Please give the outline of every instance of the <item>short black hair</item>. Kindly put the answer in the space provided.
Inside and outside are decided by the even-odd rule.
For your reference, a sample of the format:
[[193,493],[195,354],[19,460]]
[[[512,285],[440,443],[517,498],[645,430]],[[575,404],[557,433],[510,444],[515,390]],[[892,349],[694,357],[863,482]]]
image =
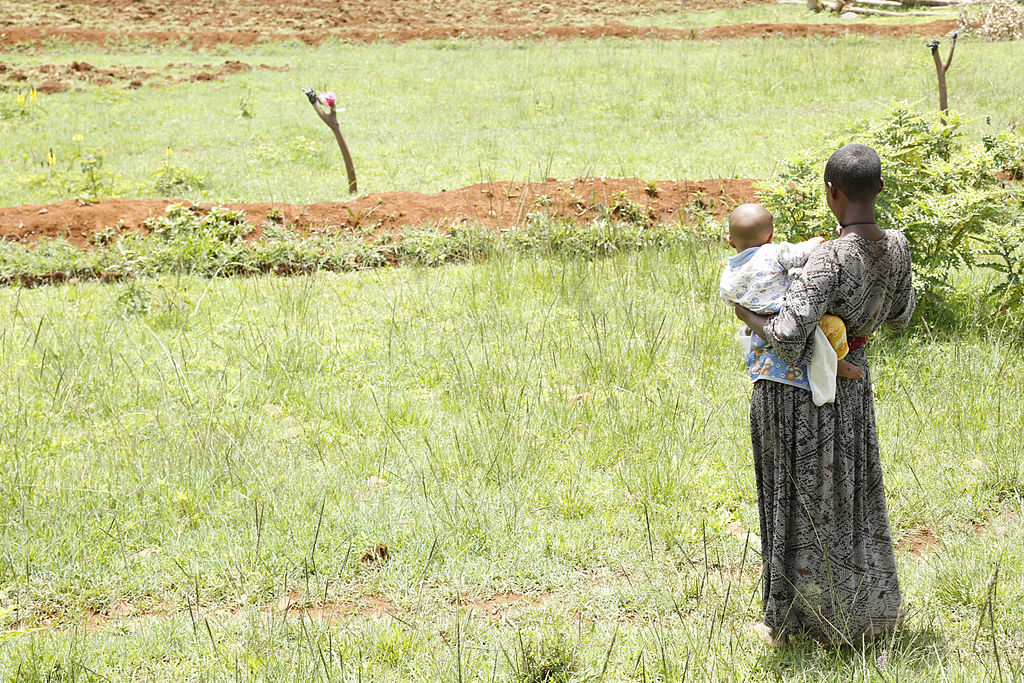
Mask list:
[[851,143],[842,147],[831,155],[826,164],[824,174],[824,180],[842,191],[852,201],[872,200],[877,196],[881,181],[881,161],[875,150],[865,144]]

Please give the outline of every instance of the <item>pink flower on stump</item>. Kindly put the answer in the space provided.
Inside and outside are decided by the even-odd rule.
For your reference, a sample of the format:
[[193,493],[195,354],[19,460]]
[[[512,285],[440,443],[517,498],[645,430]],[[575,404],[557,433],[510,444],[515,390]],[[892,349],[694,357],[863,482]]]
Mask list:
[[332,92],[328,91],[320,94],[320,98],[323,103],[329,107],[333,109],[336,107],[336,95]]

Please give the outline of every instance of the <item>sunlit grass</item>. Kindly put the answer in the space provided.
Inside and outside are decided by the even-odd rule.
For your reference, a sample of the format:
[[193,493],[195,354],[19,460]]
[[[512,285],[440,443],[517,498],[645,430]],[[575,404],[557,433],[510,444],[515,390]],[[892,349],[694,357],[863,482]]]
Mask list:
[[[4,55],[10,65],[47,62],[138,65],[158,69],[172,62],[240,60],[251,64],[290,65],[290,72],[253,71],[220,81],[131,90],[111,86],[42,96],[35,117],[0,120],[1,204],[8,205],[75,197],[91,185],[75,159],[82,152],[102,158],[102,194],[160,197],[157,174],[167,165],[187,169],[206,184],[185,198],[309,202],[347,198],[344,168],[330,132],[319,122],[299,89],[307,85],[339,92],[342,128],[354,155],[361,193],[395,190],[438,191],[493,179],[530,180],[598,175],[666,179],[768,176],[785,155],[802,149],[863,116],[880,112],[894,99],[909,99],[930,110],[936,98],[934,66],[922,41],[851,38],[840,40],[754,40],[714,42],[600,41],[516,43],[457,41],[362,45],[326,43],[315,48],[285,43],[197,54],[183,49],[134,47],[109,53],[95,48],[57,44],[46,49]],[[950,105],[978,119],[978,129],[1003,128],[1017,118],[1024,71],[1008,67],[1024,60],[1024,45],[962,41],[949,76]]]
[[[483,264],[279,278],[218,279],[166,278],[135,283],[0,291],[0,307],[9,321],[0,348],[0,387],[7,399],[0,410],[0,633],[14,638],[0,648],[0,668],[34,678],[83,666],[115,679],[143,670],[157,680],[204,674],[376,680],[526,678],[518,647],[558,667],[568,653],[577,678],[605,671],[608,680],[703,678],[801,677],[807,679],[963,680],[989,676],[999,660],[1008,681],[1021,674],[1024,460],[1020,439],[1024,361],[1003,326],[879,336],[870,345],[892,528],[899,544],[927,529],[941,542],[919,554],[897,554],[911,621],[899,635],[863,650],[835,651],[805,641],[783,656],[768,656],[744,632],[744,622],[757,616],[759,557],[727,525],[758,529],[746,414],[750,390],[731,336],[737,323],[714,296],[722,250],[698,244],[592,261],[497,257]],[[335,625],[284,618],[276,606],[292,590],[304,605],[383,597],[393,618],[347,617]],[[90,635],[49,630],[48,619],[66,627],[93,611],[104,613],[122,599],[138,612]],[[457,604],[508,591],[525,596],[503,619]],[[166,291],[162,306],[136,313],[126,293],[139,286]],[[386,542],[392,560],[375,570],[358,561],[368,545]]]

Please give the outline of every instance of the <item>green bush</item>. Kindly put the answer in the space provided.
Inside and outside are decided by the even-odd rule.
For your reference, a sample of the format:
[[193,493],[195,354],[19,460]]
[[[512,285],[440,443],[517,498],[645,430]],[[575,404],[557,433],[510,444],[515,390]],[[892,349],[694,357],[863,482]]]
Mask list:
[[904,231],[911,244],[916,282],[924,309],[947,301],[963,280],[956,273],[976,266],[986,270],[995,281],[988,294],[1000,297],[1000,304],[1019,304],[1021,256],[1020,187],[1011,179],[1024,164],[1024,138],[1019,131],[1005,131],[985,137],[981,144],[968,142],[963,118],[952,112],[943,115],[919,113],[897,104],[882,118],[865,120],[817,148],[790,158],[774,177],[760,184],[759,198],[774,215],[777,235],[788,240],[803,239],[816,235],[831,236],[836,223],[825,202],[822,175],[826,159],[840,145],[859,141],[879,151],[885,188],[878,201],[880,225]]

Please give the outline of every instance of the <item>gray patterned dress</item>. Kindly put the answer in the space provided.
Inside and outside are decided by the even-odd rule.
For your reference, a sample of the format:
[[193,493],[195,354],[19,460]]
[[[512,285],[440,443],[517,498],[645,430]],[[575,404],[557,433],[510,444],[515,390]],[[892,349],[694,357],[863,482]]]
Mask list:
[[[764,560],[763,601],[766,625],[788,632],[808,632],[834,643],[852,643],[856,638],[894,626],[902,610],[883,484],[870,373],[863,348],[850,352],[846,360],[866,370],[864,379],[837,378],[836,402],[816,408],[809,391],[773,381],[755,381],[750,414]],[[806,364],[811,354],[814,327],[825,312],[842,317],[849,337],[866,337],[883,323],[897,330],[907,325],[914,308],[909,248],[905,235],[890,229],[878,242],[852,234],[827,242],[812,253],[802,274],[788,290],[780,312],[765,325],[765,337],[777,356],[789,364]]]

